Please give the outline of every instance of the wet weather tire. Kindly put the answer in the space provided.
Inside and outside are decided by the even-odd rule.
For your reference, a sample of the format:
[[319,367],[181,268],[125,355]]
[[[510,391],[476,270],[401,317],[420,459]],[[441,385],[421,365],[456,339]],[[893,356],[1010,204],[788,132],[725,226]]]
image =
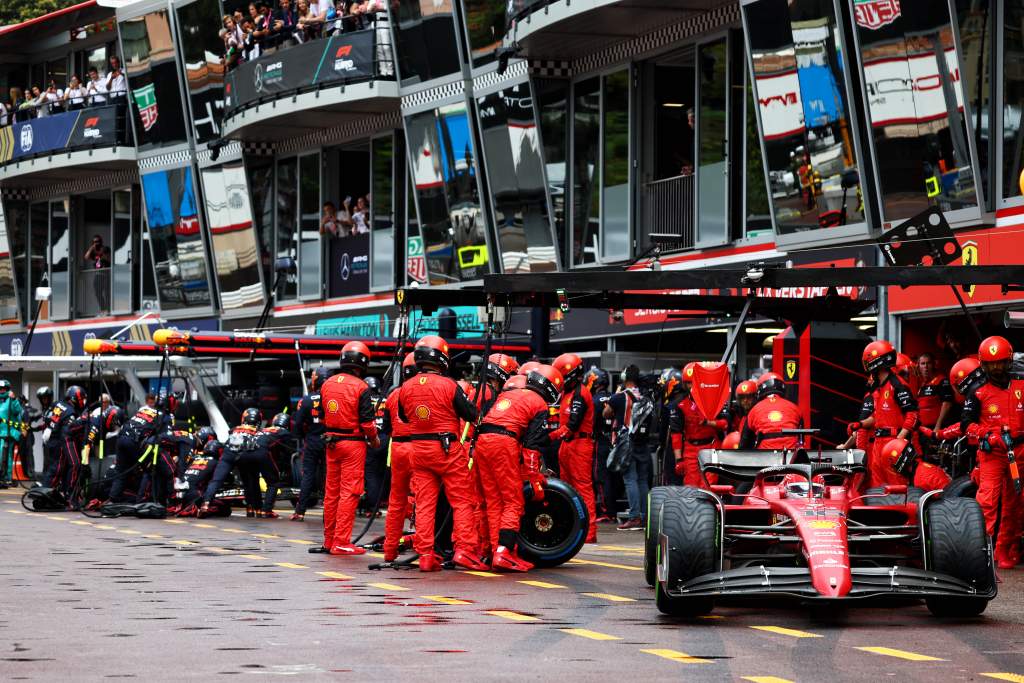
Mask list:
[[668,498],[663,503],[661,512],[660,531],[667,539],[667,556],[662,559],[667,569],[663,581],[659,580],[656,586],[656,604],[660,612],[674,616],[699,616],[709,613],[714,607],[714,599],[707,597],[671,597],[665,590],[666,586],[675,588],[690,580],[718,570],[719,550],[718,546],[719,532],[718,508],[708,497],[696,495]]
[[[925,516],[927,532],[927,547],[931,570],[955,577],[972,585],[981,593],[989,593],[993,587],[992,557],[986,532],[985,520],[979,505],[971,498],[939,498],[927,506]],[[926,598],[926,604],[933,615],[945,617],[968,617],[980,615],[987,608],[989,597],[944,597]]]
[[528,484],[523,488],[526,501],[519,534],[519,554],[537,567],[552,567],[560,565],[572,558],[579,552],[585,541],[590,522],[585,503],[579,493],[572,486],[561,480],[549,477],[544,487],[544,499],[540,501],[531,500],[532,492]]
[[671,498],[694,495],[698,489],[688,486],[659,486],[650,490],[648,495],[645,531],[644,562],[644,573],[647,584],[653,587],[656,583],[657,554],[660,529],[659,521],[662,507],[665,501]]
[[[863,503],[869,506],[879,506],[902,505],[905,503],[917,503],[922,495],[926,493],[924,490],[918,487],[908,486],[906,497],[902,494],[894,494],[865,498]],[[879,494],[883,494],[885,490],[881,487],[877,487],[866,490],[864,495]]]
[[968,474],[954,479],[943,489],[942,497],[947,498],[953,498],[958,497],[975,499],[978,488],[976,483]]

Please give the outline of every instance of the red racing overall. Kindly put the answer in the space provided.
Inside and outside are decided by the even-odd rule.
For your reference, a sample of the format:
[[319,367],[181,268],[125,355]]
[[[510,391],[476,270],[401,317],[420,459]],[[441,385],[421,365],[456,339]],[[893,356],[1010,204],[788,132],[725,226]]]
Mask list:
[[725,418],[715,420],[715,426],[708,426],[704,417],[691,396],[688,395],[677,403],[670,419],[671,441],[673,450],[676,455],[675,473],[683,477],[684,485],[704,488],[708,488],[701,474],[698,461],[699,450],[718,447],[719,430],[727,427],[727,422]]
[[946,402],[953,403],[954,399],[952,388],[946,376],[939,374],[920,387],[917,395],[919,417],[922,426],[934,429],[941,411],[942,404]]
[[409,437],[409,426],[399,418],[398,405],[398,390],[394,389],[386,399],[386,407],[391,430],[391,451],[390,455],[391,473],[391,480],[387,515],[385,521],[385,538],[383,549],[385,561],[392,561],[397,557],[399,544],[404,528],[404,523],[409,511],[409,495],[411,491],[412,466],[411,462],[412,446]]
[[326,479],[323,514],[324,524],[324,547],[330,550],[336,546],[349,547],[357,507],[364,490],[364,473],[367,441],[374,442],[378,439],[371,393],[365,382],[360,378],[344,371],[324,381],[320,391],[328,446],[326,456]]
[[886,380],[871,392],[874,421],[872,425],[875,437],[868,464],[869,476],[869,486],[876,487],[888,484],[903,485],[909,483],[892,469],[890,460],[883,453],[884,446],[902,430],[913,432],[918,426],[917,404],[908,385],[894,373],[890,372]]
[[453,510],[453,539],[456,552],[473,553],[477,548],[477,533],[473,517],[474,493],[468,465],[468,454],[459,439],[460,417],[467,422],[475,422],[477,411],[453,379],[427,370],[404,382],[398,392],[399,418],[409,423],[409,436],[411,440],[412,482],[417,508],[414,548],[421,557],[433,555],[435,515],[438,496],[442,483]]
[[575,388],[564,392],[561,398],[559,408],[559,428],[551,432],[551,440],[563,438],[558,453],[559,470],[561,478],[572,486],[583,498],[591,522],[589,526],[586,543],[596,543],[596,507],[593,483],[594,433],[594,408],[591,392],[580,382]]
[[785,398],[776,394],[770,394],[753,406],[747,416],[741,436],[741,449],[755,448],[763,450],[771,450],[796,449],[799,444],[798,436],[781,434],[781,430],[800,429],[804,425],[800,409],[797,405]]
[[487,528],[491,548],[498,548],[501,531],[517,533],[524,510],[523,479],[520,470],[520,456],[523,448],[538,450],[548,443],[547,423],[548,409],[547,403],[537,392],[527,389],[513,389],[499,395],[479,427],[475,455],[475,461],[483,492],[487,518]]

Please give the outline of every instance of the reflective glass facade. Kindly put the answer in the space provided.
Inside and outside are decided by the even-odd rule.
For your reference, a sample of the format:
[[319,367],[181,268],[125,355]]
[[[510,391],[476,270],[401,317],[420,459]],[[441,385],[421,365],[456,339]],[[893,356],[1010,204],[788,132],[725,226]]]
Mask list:
[[396,42],[400,78],[403,86],[427,81],[458,72],[460,64],[452,0],[397,0],[391,4],[391,16]]
[[197,0],[189,5],[176,7],[178,33],[189,101],[193,135],[196,142],[203,143],[220,136],[220,123],[224,105],[224,78],[225,66],[220,57],[224,50],[223,40],[218,36],[218,29],[221,25],[220,4],[217,0]]
[[259,263],[259,251],[244,168],[240,161],[217,167],[203,169],[200,173],[215,269],[217,278],[221,309],[227,311],[262,304],[264,299]]

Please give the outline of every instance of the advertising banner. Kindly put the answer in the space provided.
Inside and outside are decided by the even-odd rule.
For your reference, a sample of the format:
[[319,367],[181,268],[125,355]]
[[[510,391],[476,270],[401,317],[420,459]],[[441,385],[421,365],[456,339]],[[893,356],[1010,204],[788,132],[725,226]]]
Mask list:
[[335,297],[369,293],[369,234],[357,234],[344,237],[330,238],[328,272],[329,296]]
[[266,96],[298,90],[318,84],[329,84],[368,79],[374,77],[375,29],[342,34],[292,47],[241,65],[228,74],[225,95],[225,107],[229,112]]
[[0,163],[69,148],[116,143],[117,121],[115,105],[59,113],[13,124],[10,128],[10,137],[0,147]]

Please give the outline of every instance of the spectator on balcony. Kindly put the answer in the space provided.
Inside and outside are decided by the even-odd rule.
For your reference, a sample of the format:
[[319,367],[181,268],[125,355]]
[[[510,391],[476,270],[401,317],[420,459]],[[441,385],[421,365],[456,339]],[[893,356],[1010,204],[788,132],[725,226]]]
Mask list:
[[24,115],[20,112],[26,103],[22,89],[17,87],[12,87],[9,91],[10,102],[7,106],[9,119],[11,123],[22,120],[22,116],[30,119],[30,115]]
[[65,104],[65,109],[69,111],[76,110],[84,108],[86,99],[86,91],[77,75],[72,75],[70,79],[68,88],[64,91],[63,100]]
[[247,62],[256,59],[260,54],[260,48],[255,37],[254,22],[249,18],[244,18],[241,25],[243,37],[241,52],[242,52],[242,61]]
[[244,35],[241,28],[235,23],[234,18],[230,15],[224,15],[222,19],[223,23],[223,28],[219,31],[219,35],[224,43],[224,62],[227,68],[231,69],[238,65],[242,60],[242,54],[244,39]]
[[369,217],[368,202],[365,196],[361,196],[356,199],[355,209],[352,212],[352,222],[354,227],[353,234],[367,234],[369,231]]
[[111,102],[116,102],[126,97],[127,93],[127,82],[122,69],[118,56],[112,55],[109,60],[109,69],[103,80],[106,92]]
[[98,69],[94,66],[88,68],[88,80],[85,86],[88,97],[89,104],[93,106],[103,106],[106,102],[106,86],[104,81],[100,79]]
[[267,42],[271,34],[270,25],[271,18],[268,6],[263,2],[258,3],[249,3],[249,9],[250,19],[252,23],[252,30],[250,54],[249,59],[254,59],[259,57],[263,52],[265,48],[269,46]]
[[291,6],[290,0],[280,0],[279,7],[273,14],[271,26],[272,40],[273,44],[278,47],[287,47],[293,45],[295,41],[294,35],[297,29],[297,19],[295,11]]
[[330,201],[326,201],[323,206],[323,212],[320,224],[320,234],[335,237],[341,236],[343,227],[338,218],[336,206]]
[[298,31],[302,36],[304,42],[315,40],[321,37],[322,32],[326,18],[326,12],[321,13],[320,6],[316,3],[310,3],[305,0],[298,0]]
[[693,143],[695,132],[695,113],[693,108],[689,107],[687,110],[688,135],[684,137],[684,141],[688,141],[688,147],[684,152],[684,160],[681,168],[680,175],[685,176],[690,176],[694,173],[693,150]]

